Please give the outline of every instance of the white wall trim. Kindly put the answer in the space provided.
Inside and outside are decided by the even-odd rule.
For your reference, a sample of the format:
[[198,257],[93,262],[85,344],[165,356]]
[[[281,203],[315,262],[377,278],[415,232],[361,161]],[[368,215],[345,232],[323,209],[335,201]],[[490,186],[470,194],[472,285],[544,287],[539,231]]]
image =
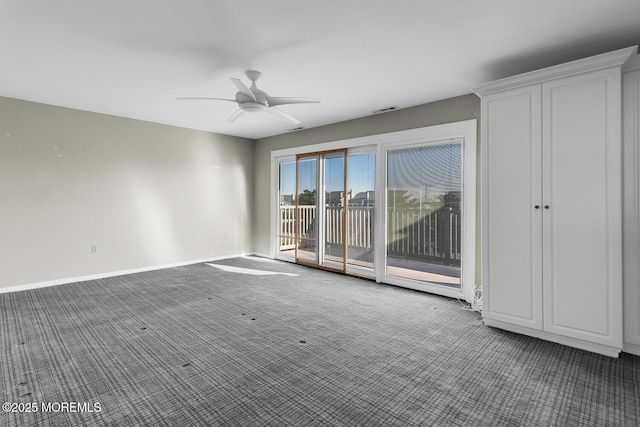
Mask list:
[[325,151],[346,148],[344,147],[352,148],[370,145],[376,145],[380,143],[391,143],[402,142],[408,144],[422,141],[426,138],[433,140],[437,140],[456,139],[460,138],[461,131],[465,131],[470,127],[474,127],[474,132],[477,125],[477,119],[471,119],[462,121],[392,132],[373,135],[333,141],[295,147],[271,151],[272,162],[277,158],[308,152]]
[[27,290],[56,286],[65,284],[95,280],[138,273],[196,264],[250,255],[254,254],[239,254],[233,255],[187,261],[175,263],[130,269],[75,277],[65,278],[8,287],[0,288],[0,294],[16,292]]

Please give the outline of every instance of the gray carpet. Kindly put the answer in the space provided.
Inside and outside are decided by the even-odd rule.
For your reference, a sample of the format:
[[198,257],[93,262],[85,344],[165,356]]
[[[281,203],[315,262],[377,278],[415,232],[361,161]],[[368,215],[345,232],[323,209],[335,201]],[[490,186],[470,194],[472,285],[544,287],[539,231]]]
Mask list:
[[615,359],[485,327],[476,313],[466,311],[454,300],[293,265],[241,257],[215,264],[284,273],[272,275],[251,275],[202,264],[0,295],[0,381],[4,398],[17,412],[0,412],[0,426],[150,425],[155,426],[225,425],[232,426],[287,425],[406,426],[636,426],[640,424],[640,358],[626,354]]

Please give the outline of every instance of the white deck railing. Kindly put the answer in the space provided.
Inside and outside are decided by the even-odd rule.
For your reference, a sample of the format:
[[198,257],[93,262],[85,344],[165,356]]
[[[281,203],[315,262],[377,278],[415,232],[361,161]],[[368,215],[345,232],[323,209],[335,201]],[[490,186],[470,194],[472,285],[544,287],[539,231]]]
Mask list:
[[[427,213],[416,208],[402,208],[388,211],[388,237],[387,254],[403,258],[429,259],[447,264],[459,264],[461,254],[460,235],[460,211],[443,208],[435,212]],[[349,207],[347,211],[347,246],[354,249],[373,251],[374,207]],[[280,219],[279,226],[280,251],[289,250],[295,248],[295,206],[280,206],[279,215]],[[343,245],[343,207],[326,207],[326,244]],[[315,206],[299,206],[300,237],[301,245],[315,239]]]

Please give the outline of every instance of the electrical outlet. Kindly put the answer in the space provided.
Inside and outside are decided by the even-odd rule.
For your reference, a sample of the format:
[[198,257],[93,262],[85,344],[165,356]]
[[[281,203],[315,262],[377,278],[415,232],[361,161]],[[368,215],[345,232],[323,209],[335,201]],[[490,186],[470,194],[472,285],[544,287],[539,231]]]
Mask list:
[[99,251],[99,247],[97,243],[93,243],[95,244],[92,244],[91,248],[91,252],[94,253],[98,253]]

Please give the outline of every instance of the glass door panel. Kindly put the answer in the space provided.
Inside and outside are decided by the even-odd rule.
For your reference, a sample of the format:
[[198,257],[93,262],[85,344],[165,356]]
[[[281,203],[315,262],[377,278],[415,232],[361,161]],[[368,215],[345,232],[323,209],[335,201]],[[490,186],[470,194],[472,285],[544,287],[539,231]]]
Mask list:
[[323,189],[324,199],[323,203],[324,209],[324,243],[323,260],[322,265],[334,269],[344,270],[345,254],[344,236],[345,230],[344,222],[346,205],[349,198],[345,191],[345,152],[323,155]]
[[295,232],[295,220],[296,198],[295,161],[278,162],[278,201],[277,240],[277,254],[282,256],[294,258],[295,254]]
[[387,151],[387,216],[386,275],[439,284],[460,288],[461,280],[462,168],[462,142],[449,142]]
[[351,272],[359,272],[363,269],[369,270],[368,274],[373,275],[374,261],[374,243],[375,173],[375,153],[364,153],[362,154],[349,154],[348,159],[347,174],[348,178],[347,227],[347,270]]
[[318,171],[318,156],[298,156],[296,164],[296,173],[297,177],[296,184],[296,234],[297,238],[296,255],[296,261],[300,261],[318,264],[318,243],[317,238],[318,226],[317,213],[318,199],[317,195]]

